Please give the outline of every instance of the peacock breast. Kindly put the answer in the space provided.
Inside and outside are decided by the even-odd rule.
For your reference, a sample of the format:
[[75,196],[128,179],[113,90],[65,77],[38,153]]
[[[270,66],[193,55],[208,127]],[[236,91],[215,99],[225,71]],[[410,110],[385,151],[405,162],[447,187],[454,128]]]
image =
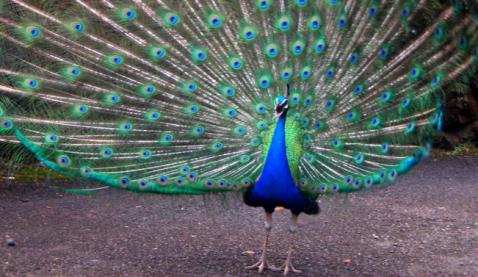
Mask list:
[[[295,120],[291,117],[287,117],[285,124],[285,134],[286,152],[287,160],[291,174],[295,182],[297,183],[298,179],[299,170],[298,169],[300,161],[301,156],[303,152],[304,131],[301,127],[300,123]],[[270,148],[277,123],[270,125],[269,129],[263,140],[263,149],[262,147],[263,156],[267,159],[268,155],[267,155]],[[265,159],[264,165],[266,161]]]

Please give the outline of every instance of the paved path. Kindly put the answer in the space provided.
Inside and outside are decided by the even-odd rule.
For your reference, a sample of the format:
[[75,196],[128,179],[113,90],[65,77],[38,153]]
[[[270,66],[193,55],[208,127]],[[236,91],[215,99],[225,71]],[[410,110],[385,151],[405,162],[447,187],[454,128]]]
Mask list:
[[[229,194],[226,201],[220,196],[204,199],[199,196],[177,196],[143,195],[112,189],[101,191],[92,196],[77,195],[54,190],[43,184],[14,184],[9,186],[0,182],[0,276],[214,276],[260,276],[257,272],[243,268],[258,259],[263,236],[263,211],[242,205],[240,198]],[[400,178],[396,184],[359,193],[322,198],[320,202],[322,213],[315,217],[301,216],[293,260],[295,266],[304,271],[301,275],[290,272],[290,276],[455,276],[459,275],[478,276],[478,157],[435,157],[419,165],[410,173]],[[274,213],[275,220],[270,242],[269,255],[272,264],[280,265],[285,258],[289,212],[284,210]],[[6,236],[14,239],[16,247],[7,246]],[[261,276],[281,276],[281,273],[267,271]],[[71,187],[71,181],[57,184]]]

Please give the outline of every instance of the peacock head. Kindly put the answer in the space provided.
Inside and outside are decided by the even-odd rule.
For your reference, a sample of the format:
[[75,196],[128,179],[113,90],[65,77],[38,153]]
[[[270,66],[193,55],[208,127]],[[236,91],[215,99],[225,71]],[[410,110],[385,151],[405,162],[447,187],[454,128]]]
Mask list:
[[277,119],[284,114],[286,114],[289,107],[288,102],[288,98],[290,94],[290,85],[288,82],[286,85],[286,91],[284,95],[284,96],[277,97],[275,103],[276,101],[275,108],[275,120],[279,120]]
[[289,106],[287,97],[281,96],[279,97],[277,97],[275,101],[275,119],[278,120],[278,118],[288,110]]

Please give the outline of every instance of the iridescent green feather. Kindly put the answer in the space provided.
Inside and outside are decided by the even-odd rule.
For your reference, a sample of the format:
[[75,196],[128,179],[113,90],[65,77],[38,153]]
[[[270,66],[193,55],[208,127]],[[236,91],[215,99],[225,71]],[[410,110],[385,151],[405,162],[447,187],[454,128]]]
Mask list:
[[[394,181],[428,155],[431,135],[442,125],[443,92],[446,86],[465,80],[475,72],[478,59],[478,40],[476,6],[475,2],[438,3],[427,1],[259,1],[161,1],[161,5],[146,1],[46,1],[1,0],[0,9],[0,140],[7,145],[23,145],[48,167],[75,178],[86,178],[114,187],[142,192],[203,194],[211,192],[240,191],[254,184],[264,165],[275,128],[274,114],[275,98],[283,94],[287,83],[291,86],[286,132],[287,158],[294,179],[304,193],[311,196],[323,193],[350,192]],[[5,150],[15,152],[18,147]]]

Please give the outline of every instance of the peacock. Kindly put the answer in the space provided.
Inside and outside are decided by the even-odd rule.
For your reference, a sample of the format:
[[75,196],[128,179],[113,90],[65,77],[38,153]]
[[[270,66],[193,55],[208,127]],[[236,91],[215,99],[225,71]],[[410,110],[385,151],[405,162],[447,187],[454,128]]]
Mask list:
[[[432,132],[441,129],[446,85],[461,86],[474,72],[478,59],[478,4],[470,0],[181,0],[0,0],[0,140],[7,151],[19,153],[15,163],[29,153],[49,168],[77,180],[88,179],[110,187],[145,193],[178,194],[243,193],[244,204],[265,209],[265,237],[260,260],[249,268],[300,272],[292,266],[291,257],[299,214],[319,214],[317,199],[322,194],[348,193],[393,182],[430,153]],[[284,265],[276,268],[268,264],[266,254],[273,213],[279,206],[291,211],[291,236]]]

